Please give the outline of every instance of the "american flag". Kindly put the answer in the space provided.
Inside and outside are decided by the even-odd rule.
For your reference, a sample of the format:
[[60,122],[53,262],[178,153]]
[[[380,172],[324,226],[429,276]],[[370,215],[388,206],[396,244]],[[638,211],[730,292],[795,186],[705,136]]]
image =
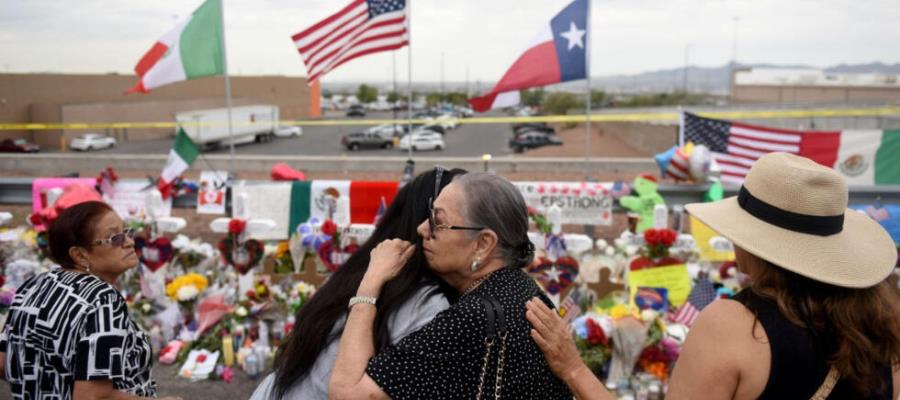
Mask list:
[[687,300],[679,309],[673,318],[675,322],[684,324],[688,326],[692,325],[695,320],[699,315],[703,308],[704,308],[717,298],[716,290],[712,282],[704,279],[697,283],[692,289]]
[[707,145],[721,169],[721,178],[723,182],[741,184],[750,168],[758,158],[765,154],[778,151],[796,154],[800,153],[804,132],[757,126],[722,120],[701,117],[685,112],[682,127],[685,141],[691,141],[695,144]]
[[582,308],[581,310],[580,303],[581,295],[578,289],[576,287],[559,306],[560,313],[566,324],[570,323],[581,314]]
[[312,84],[325,74],[346,62],[361,56],[400,48],[408,44],[406,20],[405,0],[355,0],[338,12],[328,17],[303,31],[291,36],[305,63],[308,75],[308,84]]

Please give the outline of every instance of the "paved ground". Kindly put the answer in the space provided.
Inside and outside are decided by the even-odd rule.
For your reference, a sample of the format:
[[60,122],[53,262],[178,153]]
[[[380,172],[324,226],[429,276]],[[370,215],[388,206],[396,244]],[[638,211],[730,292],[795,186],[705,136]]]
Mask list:
[[[378,156],[401,156],[406,152],[398,149],[365,149],[351,152],[339,144],[343,135],[364,130],[368,126],[303,126],[303,135],[295,138],[278,138],[268,143],[255,143],[235,146],[236,154],[307,155],[351,156],[355,155]],[[485,124],[471,125],[463,124],[456,129],[446,132],[444,138],[446,146],[444,150],[426,153],[438,156],[461,157],[479,157],[486,152],[496,156],[512,154],[507,144],[512,132],[508,124]],[[118,148],[92,151],[91,154],[166,154],[172,147],[172,138],[147,141],[120,143]],[[381,113],[369,113],[366,118],[373,119],[392,119],[390,111]],[[225,146],[219,149],[207,151],[213,154],[228,154],[229,148]],[[346,117],[330,117],[327,119],[346,119]]]

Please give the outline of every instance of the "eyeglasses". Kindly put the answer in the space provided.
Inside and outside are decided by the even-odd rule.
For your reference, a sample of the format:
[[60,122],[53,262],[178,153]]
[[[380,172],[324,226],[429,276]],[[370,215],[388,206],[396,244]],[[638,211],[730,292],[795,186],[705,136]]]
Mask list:
[[135,235],[135,230],[132,228],[127,228],[121,232],[112,235],[106,239],[100,239],[96,240],[91,244],[96,245],[109,245],[113,247],[120,247],[124,245],[127,239],[133,239]]
[[479,231],[485,229],[484,227],[473,227],[459,226],[443,224],[435,224],[435,213],[433,203],[434,198],[429,198],[429,211],[428,218],[430,233],[432,238],[435,237],[435,232],[442,230],[468,230]]

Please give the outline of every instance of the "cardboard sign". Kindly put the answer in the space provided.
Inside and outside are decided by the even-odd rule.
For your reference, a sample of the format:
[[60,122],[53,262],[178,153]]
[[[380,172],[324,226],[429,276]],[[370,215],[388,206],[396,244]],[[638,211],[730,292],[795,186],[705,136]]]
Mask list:
[[522,194],[527,205],[533,207],[541,212],[545,212],[555,205],[561,209],[561,222],[565,224],[606,225],[612,225],[612,208],[614,203],[609,191],[613,184],[609,183],[565,182],[513,182]]
[[700,258],[707,261],[718,262],[731,261],[735,259],[734,251],[732,243],[692,216],[690,216],[691,233],[695,240],[700,253]]
[[690,293],[691,289],[691,279],[685,264],[666,266],[643,269],[634,271],[630,271],[628,276],[629,296],[631,305],[637,307],[634,300],[639,288],[643,287],[658,288],[663,288],[667,290],[669,303],[672,308],[680,307],[686,300]]
[[228,173],[224,171],[202,171],[198,185],[197,213],[202,214],[225,214],[226,182]]

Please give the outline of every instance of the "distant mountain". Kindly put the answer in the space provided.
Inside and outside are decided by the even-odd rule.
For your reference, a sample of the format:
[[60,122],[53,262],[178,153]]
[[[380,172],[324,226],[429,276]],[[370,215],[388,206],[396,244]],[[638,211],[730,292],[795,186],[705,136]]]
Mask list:
[[[664,92],[682,90],[685,84],[684,68],[670,68],[628,75],[623,74],[597,77],[592,77],[592,89],[618,93]],[[689,91],[724,95],[728,93],[732,68],[730,64],[712,67],[688,66],[687,71],[687,87]],[[825,73],[865,73],[900,74],[900,63],[890,64],[879,62],[862,64],[842,64],[824,68]],[[464,91],[468,88],[476,94],[489,89],[495,82],[450,82],[445,82],[443,86],[446,91]],[[336,82],[324,84],[322,89],[337,93],[353,93],[362,82]],[[558,91],[585,92],[584,80],[550,86],[547,90]],[[737,64],[735,68],[820,68],[815,66],[801,65],[756,64]],[[441,82],[414,82],[413,86],[415,91],[440,91]],[[383,94],[391,89],[391,82],[371,82],[367,84],[377,87]],[[397,89],[403,93],[406,89],[406,82],[397,82]]]

